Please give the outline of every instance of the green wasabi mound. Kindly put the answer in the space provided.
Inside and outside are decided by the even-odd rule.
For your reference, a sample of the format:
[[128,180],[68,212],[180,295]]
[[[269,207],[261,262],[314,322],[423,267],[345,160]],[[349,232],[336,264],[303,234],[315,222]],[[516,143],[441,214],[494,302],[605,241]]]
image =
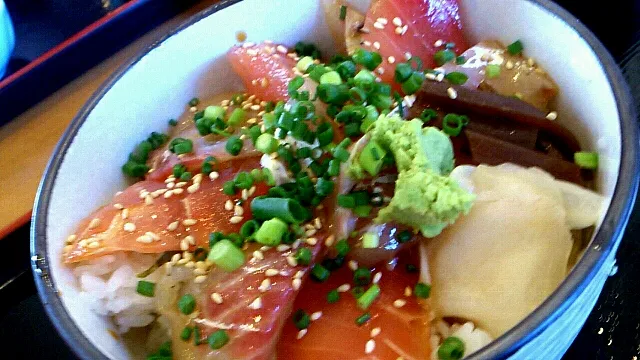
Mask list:
[[[382,148],[390,150],[394,158],[398,173],[394,195],[389,204],[380,210],[376,219],[376,223],[396,222],[408,225],[420,231],[426,237],[435,237],[449,224],[453,223],[459,215],[468,213],[475,197],[460,187],[452,178],[448,177],[454,166],[453,146],[448,136],[434,127],[422,128],[423,122],[417,119],[406,121],[397,116],[381,116],[374,124],[367,135]],[[361,174],[361,169],[351,169],[350,173]],[[355,161],[352,166],[358,167]]]

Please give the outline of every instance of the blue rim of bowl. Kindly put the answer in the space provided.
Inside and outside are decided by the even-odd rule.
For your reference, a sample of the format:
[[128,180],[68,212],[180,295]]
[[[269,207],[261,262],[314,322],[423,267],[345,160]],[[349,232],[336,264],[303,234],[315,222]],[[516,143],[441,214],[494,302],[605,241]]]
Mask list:
[[[537,336],[566,310],[582,292],[601,267],[622,236],[630,215],[638,188],[640,162],[638,155],[638,131],[635,108],[628,87],[619,68],[612,57],[602,44],[583,24],[567,11],[549,0],[525,0],[538,6],[564,21],[583,38],[595,53],[603,70],[607,76],[615,98],[621,126],[621,158],[619,176],[610,206],[600,228],[582,258],[556,291],[532,313],[516,326],[470,357],[474,359],[499,359],[506,358]],[[32,269],[39,296],[50,319],[64,340],[79,357],[85,359],[108,359],[84,335],[70,317],[56,291],[55,284],[48,271],[48,260],[46,256],[46,241],[47,211],[58,171],[64,159],[65,154],[73,139],[91,111],[116,82],[134,65],[166,40],[206,17],[241,1],[237,0],[223,0],[189,19],[140,52],[131,60],[120,67],[92,96],[75,117],[57,145],[47,166],[36,196],[31,227],[31,251]]]

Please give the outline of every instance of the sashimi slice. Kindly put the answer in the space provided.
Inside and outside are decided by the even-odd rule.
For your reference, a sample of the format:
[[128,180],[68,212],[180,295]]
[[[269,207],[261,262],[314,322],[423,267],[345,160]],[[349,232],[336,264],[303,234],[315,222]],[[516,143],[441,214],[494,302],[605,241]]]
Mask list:
[[[184,184],[147,180],[136,183],[114,197],[111,202],[96,211],[81,222],[73,238],[65,248],[64,259],[66,263],[72,263],[119,251],[133,251],[141,253],[158,253],[169,251],[181,250],[181,243],[188,235],[194,238],[188,249],[194,250],[196,246],[208,247],[208,234],[214,231],[237,232],[242,224],[232,224],[229,220],[234,215],[234,211],[225,210],[225,203],[228,199],[235,203],[241,196],[240,192],[232,197],[221,193],[223,182],[233,179],[239,171],[249,171],[255,168],[260,168],[259,157],[229,162],[228,168],[218,171],[219,177],[214,180],[201,175]],[[266,193],[267,185],[258,182],[254,191],[249,199]],[[244,210],[244,218],[248,219],[250,215],[249,201],[244,201],[242,206]],[[194,186],[194,181],[198,178],[202,179],[198,186]],[[166,197],[170,191],[172,196]]]
[[401,260],[394,270],[380,269],[382,276],[378,284],[381,289],[381,295],[366,312],[370,313],[372,319],[360,327],[354,321],[365,312],[357,306],[355,298],[350,291],[340,293],[340,300],[330,305],[325,298],[328,292],[345,284],[353,284],[352,271],[346,266],[333,273],[325,283],[307,282],[302,289],[294,305],[294,310],[302,309],[309,314],[321,312],[319,319],[312,321],[306,332],[301,333],[294,325],[292,320],[288,319],[278,345],[278,359],[296,360],[393,359],[401,358],[407,360],[429,359],[431,355],[430,344],[430,312],[426,304],[420,304],[415,296],[405,293],[407,287],[412,289],[418,281],[418,274],[405,272],[405,265]]
[[296,65],[294,53],[290,53],[286,46],[266,43],[261,44],[245,43],[233,47],[227,52],[227,57],[232,67],[236,73],[242,80],[248,93],[254,95],[264,101],[271,101],[288,100],[288,95],[287,87],[289,83],[295,76],[293,69]]
[[[468,45],[464,38],[457,0],[378,0],[372,4],[366,16],[364,29],[366,29],[362,37],[363,45],[366,50],[379,52],[384,60],[380,66],[383,70],[378,70],[381,79],[390,84],[394,84],[394,73],[397,62],[406,62],[409,57],[416,56],[421,59],[426,68],[433,68],[435,64],[433,57],[436,52],[444,49],[444,44],[451,42],[456,44],[454,49],[467,49]],[[434,44],[440,39],[443,45],[438,47]]]

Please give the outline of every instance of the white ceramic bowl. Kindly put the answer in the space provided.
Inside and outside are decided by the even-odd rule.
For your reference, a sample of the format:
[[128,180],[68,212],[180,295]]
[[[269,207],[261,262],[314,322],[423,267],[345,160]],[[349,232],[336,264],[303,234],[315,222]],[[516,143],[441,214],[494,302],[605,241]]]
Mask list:
[[[235,41],[235,31],[244,30],[251,41],[272,40],[291,45],[300,40],[313,41],[328,55],[335,46],[324,23],[324,14],[317,0],[241,1],[224,1],[196,16],[169,34],[117,71],[90,100],[75,118],[56,149],[44,177],[35,206],[32,233],[33,268],[40,296],[53,322],[64,338],[79,356],[88,359],[112,358],[117,359],[135,358],[142,355],[133,353],[105,331],[111,327],[108,320],[92,313],[78,298],[72,275],[60,262],[64,240],[78,221],[127,184],[119,169],[124,157],[138,141],[152,132],[166,127],[167,119],[179,116],[188,100],[195,95],[205,97],[224,91],[240,89],[240,82],[227,65],[224,54]],[[567,12],[547,0],[461,0],[463,18],[470,40],[496,38],[506,43],[521,38],[528,51],[556,80],[561,90],[558,102],[560,121],[577,135],[583,147],[600,152],[601,165],[597,177],[597,189],[610,199],[593,240],[579,263],[559,289],[541,306],[520,324],[474,356],[478,358],[558,358],[570,344],[592,308],[613,265],[614,257],[635,196],[638,180],[638,138],[632,101],[620,72],[611,57],[591,33]]]

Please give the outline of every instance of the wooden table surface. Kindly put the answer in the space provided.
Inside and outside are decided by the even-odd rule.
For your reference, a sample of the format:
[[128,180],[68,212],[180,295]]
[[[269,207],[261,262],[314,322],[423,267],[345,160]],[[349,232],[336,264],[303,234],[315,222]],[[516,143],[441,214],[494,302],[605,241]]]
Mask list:
[[56,144],[66,128],[82,106],[106,79],[121,65],[159,38],[168,31],[194,14],[216,2],[216,0],[206,0],[159,26],[51,95],[0,129],[0,163],[2,167],[0,174],[0,183],[11,184],[0,190],[0,239],[29,220],[40,179]]

